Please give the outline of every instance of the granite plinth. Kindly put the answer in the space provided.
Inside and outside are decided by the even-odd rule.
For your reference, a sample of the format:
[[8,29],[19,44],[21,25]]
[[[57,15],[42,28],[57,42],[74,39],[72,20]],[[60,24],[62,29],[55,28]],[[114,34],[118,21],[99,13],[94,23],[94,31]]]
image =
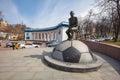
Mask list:
[[52,51],[51,56],[44,56],[44,60],[48,63],[48,65],[54,68],[66,71],[77,72],[85,72],[98,70],[101,66],[102,65],[102,61],[101,61],[94,56],[89,49],[83,42],[75,40],[70,41],[68,40],[67,40],[63,42],[54,48],[53,53]]
[[80,52],[76,49],[73,47],[69,47],[69,48],[63,51],[63,58],[65,62],[80,63],[79,62],[80,56]]
[[[52,55],[53,58],[59,60],[60,60],[64,61],[62,60],[66,61],[71,62],[69,61],[73,62],[77,63],[75,62],[82,63],[88,63],[93,61],[93,57],[89,50],[90,49],[86,46],[88,45],[86,45],[82,42],[77,40],[73,40],[71,41],[67,40],[63,42],[54,48]],[[78,60],[80,61],[77,61]]]
[[102,65],[102,64],[101,60],[97,59],[99,60],[93,62],[93,63],[86,64],[74,63],[60,61],[52,58],[53,57],[48,56],[44,56],[44,60],[46,61],[49,66],[57,69],[69,72],[86,72],[97,71]]

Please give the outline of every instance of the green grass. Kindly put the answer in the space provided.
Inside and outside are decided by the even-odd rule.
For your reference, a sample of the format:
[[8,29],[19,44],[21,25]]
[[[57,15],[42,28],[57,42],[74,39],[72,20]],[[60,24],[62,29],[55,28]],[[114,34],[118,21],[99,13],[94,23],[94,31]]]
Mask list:
[[120,46],[120,41],[116,42],[112,41],[102,41],[105,43],[111,44],[115,45]]

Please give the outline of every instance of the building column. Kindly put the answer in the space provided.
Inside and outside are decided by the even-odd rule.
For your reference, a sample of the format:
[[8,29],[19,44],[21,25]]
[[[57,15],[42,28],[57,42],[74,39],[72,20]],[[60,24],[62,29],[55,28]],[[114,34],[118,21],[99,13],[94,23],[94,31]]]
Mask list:
[[46,36],[44,32],[44,42],[46,40]]
[[56,40],[57,40],[56,37],[56,32],[54,33],[55,39]]
[[42,42],[42,37],[43,37],[41,32],[41,40]]
[[56,40],[56,32],[54,32],[54,40]]
[[58,32],[56,30],[56,40],[58,40]]
[[39,41],[40,39],[40,31],[39,33]]
[[33,31],[32,33],[32,41],[33,39]]
[[34,31],[34,39],[35,41],[35,37],[36,33]]
[[35,32],[35,40],[37,40],[37,32]]
[[41,39],[43,42],[43,33],[41,33]]
[[37,33],[37,31],[35,35],[36,35],[36,39],[37,41],[37,36],[38,38]]
[[48,42],[50,39],[50,35],[48,31]]
[[54,40],[54,32],[52,32],[52,40]]
[[48,41],[50,40],[49,37],[49,32],[47,33],[48,37],[47,35]]
[[36,32],[36,40],[38,40],[38,32]]
[[39,40],[39,32],[37,32],[37,40]]
[[49,39],[51,42],[51,32],[49,32]]
[[54,32],[52,32],[52,40],[54,40]]
[[51,40],[52,42],[53,38],[52,32],[50,34]]

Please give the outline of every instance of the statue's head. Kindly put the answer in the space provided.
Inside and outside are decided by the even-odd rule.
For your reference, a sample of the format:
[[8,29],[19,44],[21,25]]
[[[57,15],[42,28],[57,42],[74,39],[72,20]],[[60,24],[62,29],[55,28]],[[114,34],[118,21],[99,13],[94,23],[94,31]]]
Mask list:
[[70,11],[70,16],[73,17],[74,16],[74,12],[72,11]]

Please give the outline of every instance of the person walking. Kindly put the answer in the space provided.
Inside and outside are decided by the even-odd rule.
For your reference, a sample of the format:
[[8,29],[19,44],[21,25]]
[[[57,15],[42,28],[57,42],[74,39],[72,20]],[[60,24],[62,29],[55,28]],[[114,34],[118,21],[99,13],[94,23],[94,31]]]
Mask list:
[[0,48],[2,46],[0,41]]
[[14,51],[15,48],[15,44],[13,42],[12,44],[12,48]]
[[19,48],[19,44],[17,42],[15,45],[16,50],[17,49]]

